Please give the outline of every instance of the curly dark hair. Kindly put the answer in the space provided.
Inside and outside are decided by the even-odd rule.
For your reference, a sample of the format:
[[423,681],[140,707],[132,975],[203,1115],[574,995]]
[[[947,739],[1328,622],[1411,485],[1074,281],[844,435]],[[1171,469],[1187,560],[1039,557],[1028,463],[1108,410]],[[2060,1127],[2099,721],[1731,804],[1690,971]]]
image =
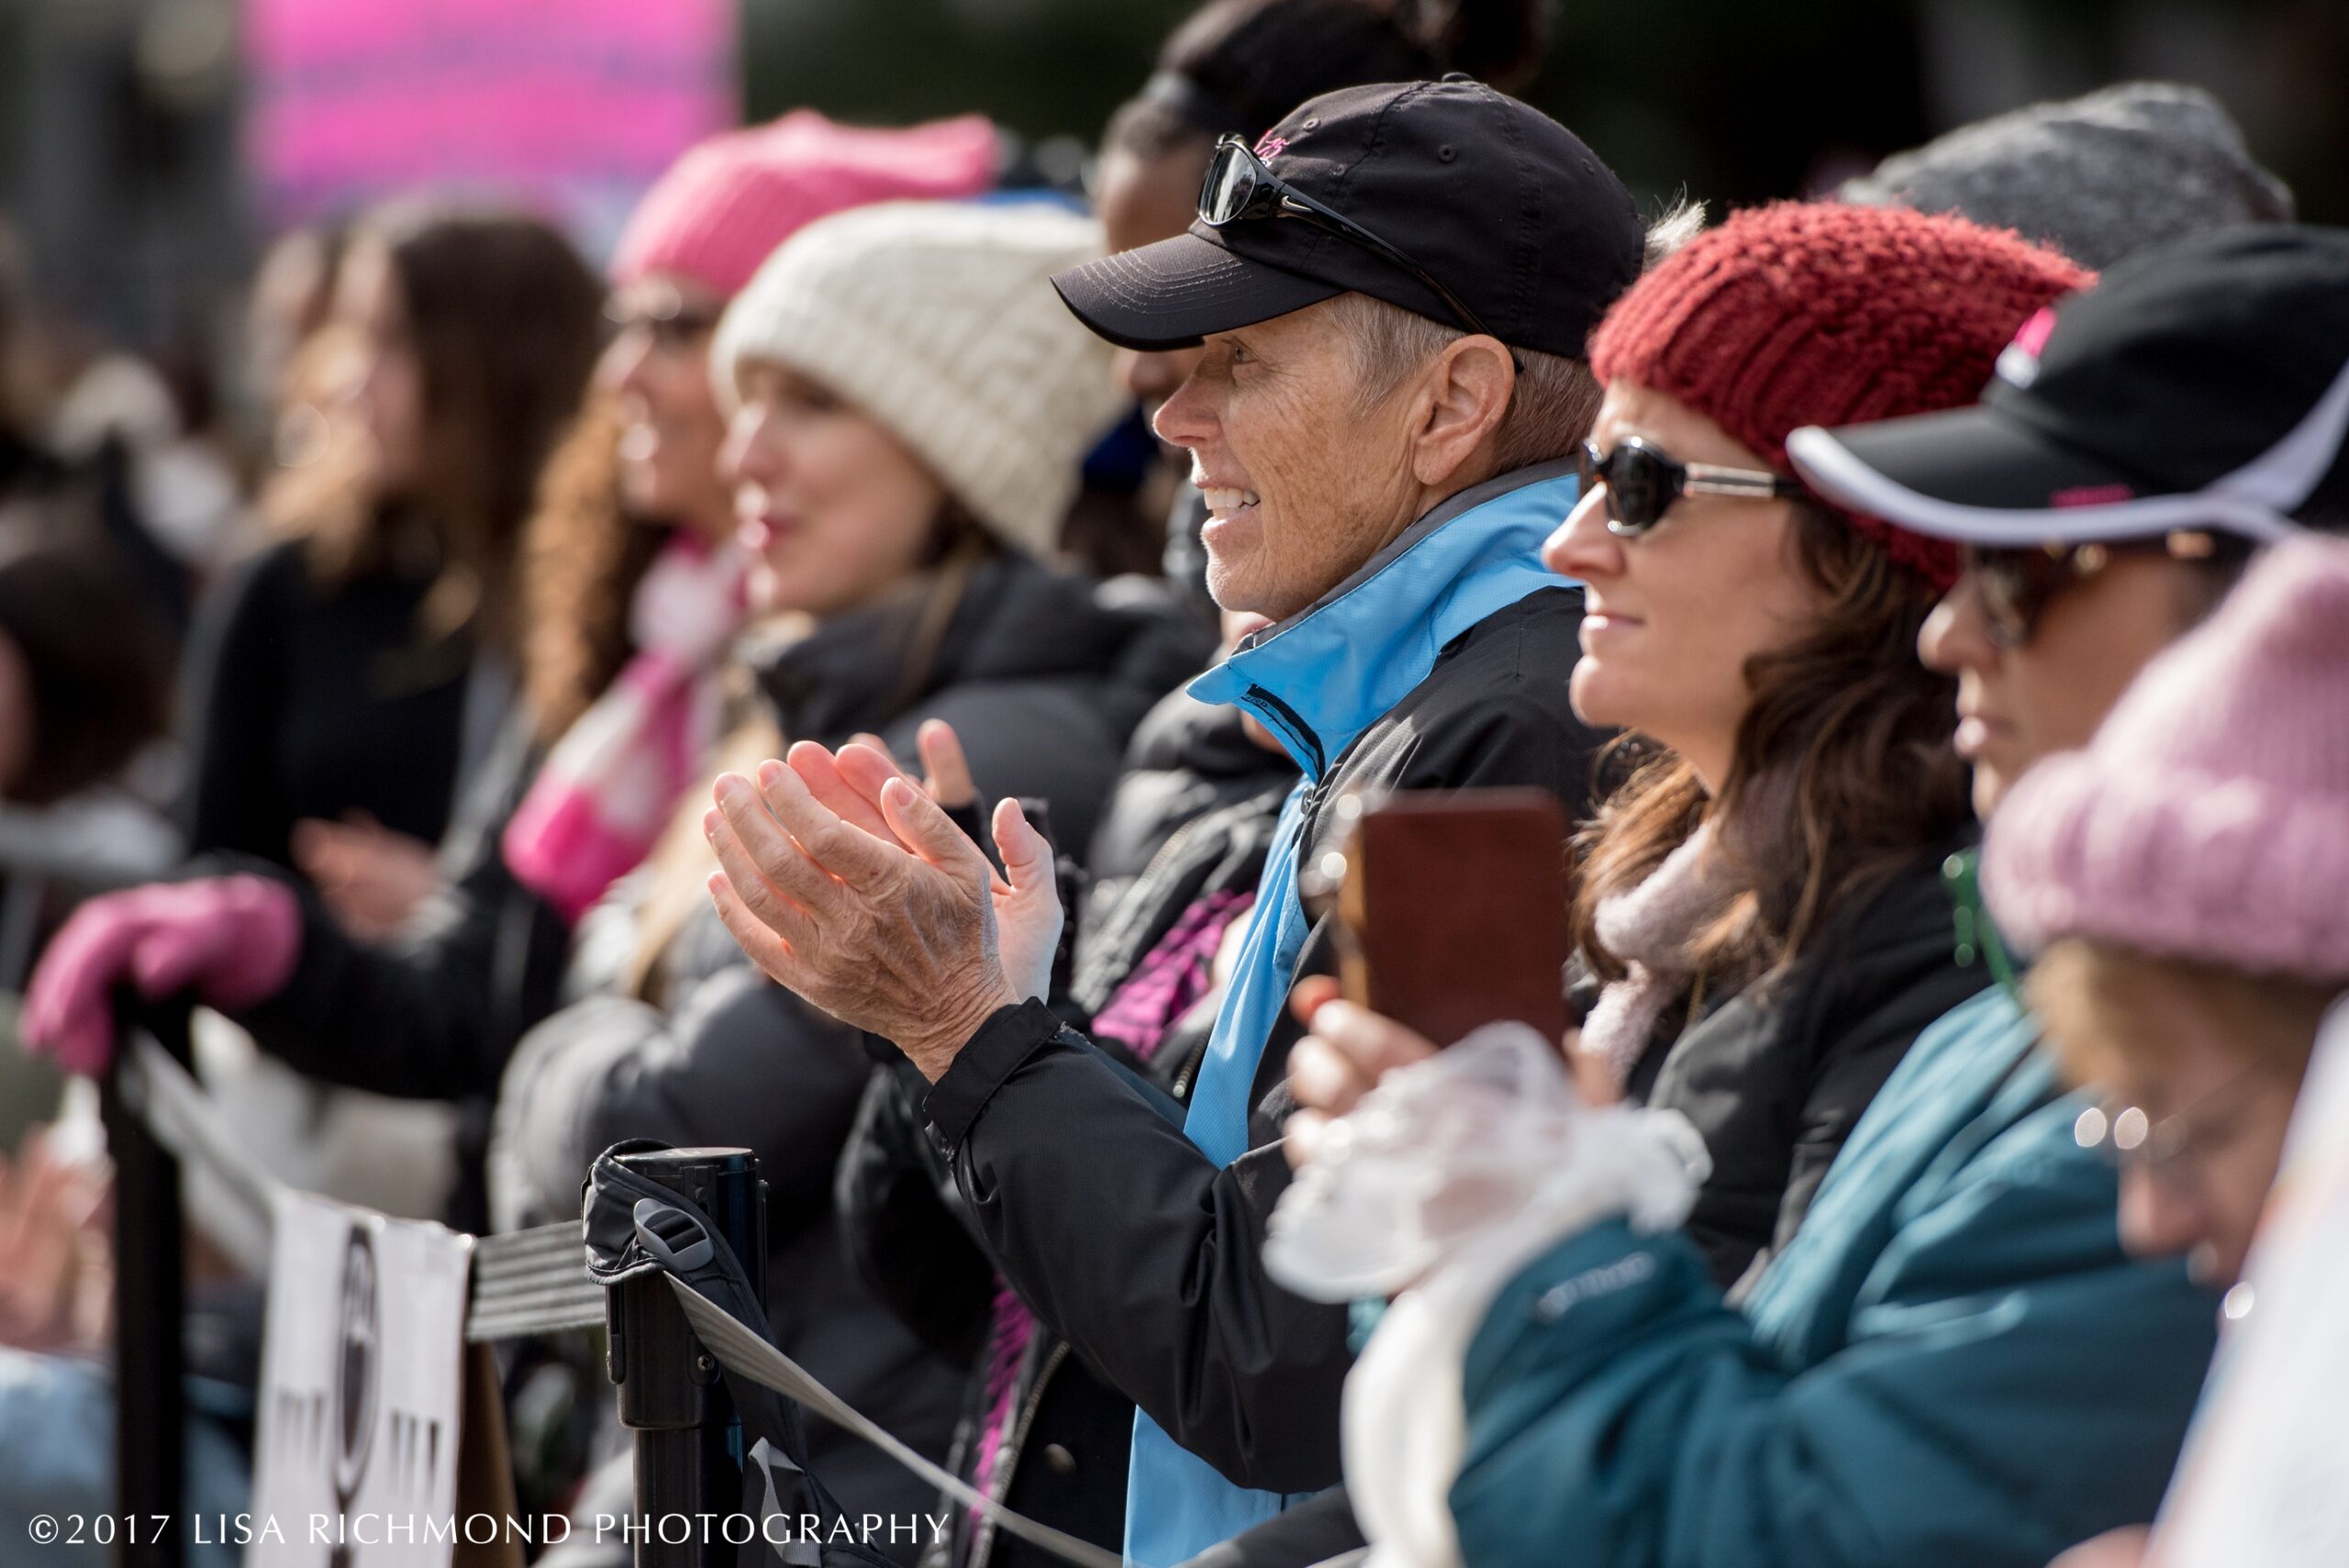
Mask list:
[[636,588],[669,535],[667,528],[629,516],[623,504],[618,450],[622,421],[613,397],[593,394],[546,465],[537,503],[524,531],[519,566],[521,689],[539,740],[550,744],[565,731],[612,682],[631,652],[628,616]]

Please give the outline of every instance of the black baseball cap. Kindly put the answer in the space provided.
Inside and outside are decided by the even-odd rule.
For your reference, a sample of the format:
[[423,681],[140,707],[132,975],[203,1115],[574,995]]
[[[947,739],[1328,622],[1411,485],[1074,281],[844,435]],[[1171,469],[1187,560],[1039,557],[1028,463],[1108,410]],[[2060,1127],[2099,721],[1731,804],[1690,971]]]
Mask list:
[[[1437,81],[1354,86],[1309,99],[1256,142],[1255,152],[1279,178],[1375,235],[1450,289],[1495,335],[1514,347],[1581,358],[1589,330],[1641,271],[1645,231],[1627,188],[1579,139],[1544,114],[1463,74]],[[1194,346],[1205,336],[1270,319],[1351,291],[1364,293],[1454,328],[1463,323],[1433,290],[1375,252],[1305,221],[1256,217],[1216,228],[1196,221],[1186,234],[1061,272],[1052,280],[1066,304],[1097,335],[1142,350]]]
[[1829,498],[1921,533],[1996,548],[2140,538],[2190,528],[2269,541],[2306,527],[2349,528],[2349,229],[2257,223],[2210,231],[2136,254],[2110,269],[2097,285],[2032,317],[2003,352],[1978,406],[1834,429],[1801,428],[1788,438],[1787,451],[1800,475]]

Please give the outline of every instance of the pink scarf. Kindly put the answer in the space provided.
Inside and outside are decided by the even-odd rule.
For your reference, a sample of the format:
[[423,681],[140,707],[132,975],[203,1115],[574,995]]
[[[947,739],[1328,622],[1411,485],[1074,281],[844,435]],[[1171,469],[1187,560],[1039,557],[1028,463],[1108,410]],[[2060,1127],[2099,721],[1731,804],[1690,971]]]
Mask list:
[[1648,1048],[1666,1010],[1690,987],[1698,968],[1691,950],[1696,939],[1762,878],[1766,885],[1777,871],[1798,864],[1803,852],[1797,829],[1798,784],[1795,769],[1765,768],[1744,785],[1733,818],[1715,810],[1636,887],[1601,901],[1594,919],[1595,934],[1607,951],[1629,967],[1626,976],[1605,986],[1582,1028],[1578,1051],[1600,1068],[1619,1093]]
[[1714,852],[1715,828],[1709,819],[1668,855],[1637,887],[1601,900],[1594,920],[1596,934],[1608,951],[1628,965],[1627,975],[1604,986],[1582,1028],[1579,1051],[1602,1069],[1619,1094],[1649,1045],[1664,1014],[1687,985],[1694,969],[1687,950],[1702,926],[1722,911],[1735,889],[1723,856]]
[[514,875],[573,923],[650,852],[702,768],[720,728],[722,659],[744,617],[747,559],[731,544],[715,550],[682,532],[655,559],[636,590],[630,607],[630,638],[639,651],[601,696],[557,741],[502,837],[503,856]]

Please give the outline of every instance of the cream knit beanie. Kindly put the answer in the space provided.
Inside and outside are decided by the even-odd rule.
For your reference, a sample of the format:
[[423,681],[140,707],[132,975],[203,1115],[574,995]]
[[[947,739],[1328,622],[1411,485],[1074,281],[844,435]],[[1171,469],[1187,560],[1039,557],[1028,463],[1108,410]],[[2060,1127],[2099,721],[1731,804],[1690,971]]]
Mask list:
[[1048,204],[909,202],[862,207],[812,223],[778,248],[725,312],[712,348],[712,371],[722,406],[740,403],[739,369],[746,359],[777,362],[818,383],[890,429],[999,540],[1043,559],[1054,555],[1064,514],[1079,488],[1081,461],[1126,403],[1111,383],[1110,349],[1064,309],[1048,281],[1051,273],[1102,254],[1098,223]]

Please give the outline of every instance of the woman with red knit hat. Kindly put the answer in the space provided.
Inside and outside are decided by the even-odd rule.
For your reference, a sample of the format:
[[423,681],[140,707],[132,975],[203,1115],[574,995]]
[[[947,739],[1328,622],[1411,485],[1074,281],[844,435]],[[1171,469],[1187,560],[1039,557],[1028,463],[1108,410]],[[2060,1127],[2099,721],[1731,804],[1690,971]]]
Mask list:
[[1683,1110],[1704,1136],[1713,1164],[1689,1225],[1724,1286],[1791,1233],[1851,1128],[1920,1029],[1985,983],[1953,959],[1939,865],[1973,830],[1964,768],[1948,738],[1952,684],[1914,660],[1917,630],[1957,570],[1952,548],[1822,501],[1790,477],[1785,438],[1822,415],[1845,423],[1971,403],[2018,325],[2088,278],[2060,256],[1963,221],[1899,211],[1787,204],[1740,214],[1635,283],[1592,336],[1590,362],[1608,391],[1586,449],[1584,495],[1543,550],[1549,567],[1585,584],[1586,610],[1571,695],[1581,717],[1627,731],[1619,747],[1635,769],[1581,839],[1575,919],[1590,1008],[1578,1044],[1590,1075],[1634,1099]]
[[[1917,631],[1957,573],[1954,549],[1823,501],[1791,477],[1785,439],[1821,415],[1846,423],[1970,404],[2019,325],[2089,276],[2056,254],[1961,220],[1891,209],[1786,204],[1743,213],[1683,248],[1632,284],[1592,334],[1589,361],[1607,391],[1585,450],[1582,496],[1542,550],[1548,567],[1584,584],[1581,653],[1569,680],[1577,716],[1624,730],[1617,753],[1632,770],[1577,842],[1575,991],[1587,1010],[1572,1045],[1586,1088],[1686,1115],[1710,1157],[1686,1228],[1724,1289],[1793,1235],[1852,1129],[1920,1031],[1987,982],[1954,954],[1940,866],[1974,831],[1965,771],[1949,737],[1953,684],[1916,662]],[[1301,1103],[1343,1109],[1348,1054],[1308,1038],[1291,1069]],[[1428,1048],[1391,1038],[1377,1054],[1408,1057]]]
[[[1995,986],[1921,1030],[1766,1263],[1724,1291],[1698,1227],[1720,1162],[1673,1113],[1583,1102],[1531,1030],[1472,1040],[1440,1056],[1358,1008],[1327,1002],[1291,1057],[1291,1087],[1319,1112],[1344,1114],[1272,1218],[1306,1283],[1407,1290],[1373,1336],[1347,1384],[1348,1482],[1374,1540],[1418,1562],[1509,1568],[1573,1557],[1620,1568],[1836,1568],[1917,1563],[2042,1568],[2073,1543],[2152,1517],[2194,1407],[2218,1306],[2177,1262],[2130,1256],[2115,1226],[2112,1172],[2080,1144],[2079,1106],[2036,1053],[2036,1027]],[[1765,412],[1796,384],[1876,432],[1901,402],[1964,399],[1924,377],[1976,307],[1994,307],[2035,344],[2048,329],[2025,301],[1994,305],[2015,279],[2009,239],[1938,219],[1856,226],[1780,208],[1740,218],[1634,286],[1592,343],[1609,390],[1595,432],[1604,484],[1551,544],[1552,559],[1586,573],[1594,628],[1574,682],[1576,706],[1653,728],[1681,751],[1701,787],[1637,899],[1691,842],[1787,820],[1811,867],[1854,852],[1831,837],[1881,829],[1804,785],[1849,709],[1880,693],[1863,665],[1790,719],[1819,737],[1794,753],[1793,808],[1750,818],[1738,784],[1787,754],[1755,745],[1759,700],[1731,728],[1692,698],[1744,624],[1798,639],[1855,599],[1870,573],[1850,567],[1824,613],[1778,563],[1826,557],[1824,523],[1930,572],[1932,559],[1873,518],[1786,492],[1785,425]],[[1993,931],[1966,895],[1941,914],[1940,940],[2013,984]],[[2266,286],[2299,303],[2325,296],[2321,266],[2269,272],[2188,272],[2211,294]],[[1873,920],[1759,983],[1763,998],[1878,940]],[[1642,491],[1620,451],[1642,439],[1688,465]],[[1718,1078],[1699,1086],[1720,1097],[1776,1094],[1786,1080]],[[2111,374],[2143,381],[2146,342],[2113,340]],[[1407,1473],[1369,1433],[1424,1431]],[[1696,898],[1638,909],[1645,930],[1667,929]],[[2110,862],[2109,821],[2065,841]],[[1765,597],[1771,617],[1743,621],[1738,593]],[[2001,383],[2038,362],[2000,348]],[[1906,743],[1898,727],[1877,720],[1886,751]],[[1879,654],[1886,670],[1916,655],[1895,643]],[[2304,893],[2322,877],[2258,881]],[[2123,288],[2117,276],[2061,317]]]
[[1586,1078],[1611,1094],[1685,1113],[1703,1137],[1712,1162],[1688,1226],[1723,1286],[1792,1234],[1852,1127],[1920,1030],[1985,984],[1953,956],[1939,866],[1972,832],[1965,771],[1949,740],[1950,683],[1913,659],[1917,629],[1956,573],[1950,548],[1822,501],[1792,478],[1783,446],[1788,432],[1820,417],[1848,422],[1969,403],[2018,325],[2088,278],[2057,255],[1962,221],[1898,211],[1788,204],[1745,213],[1685,248],[1633,285],[1592,336],[1590,361],[1608,390],[1586,451],[1581,501],[1544,548],[1545,563],[1585,585],[1582,655],[1570,676],[1575,709],[1587,722],[1620,727],[1631,774],[1581,838],[1575,916],[1585,1023],[1575,1041]]

